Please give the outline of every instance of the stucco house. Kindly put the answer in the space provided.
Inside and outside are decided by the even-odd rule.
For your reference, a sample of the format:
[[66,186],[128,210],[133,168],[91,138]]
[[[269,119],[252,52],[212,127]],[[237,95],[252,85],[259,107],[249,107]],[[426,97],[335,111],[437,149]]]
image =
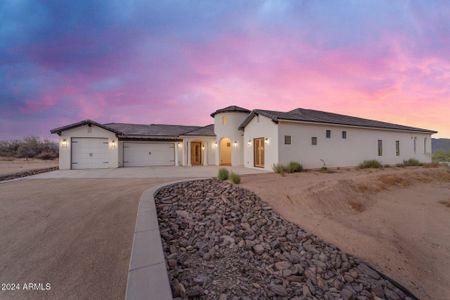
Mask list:
[[431,162],[431,136],[435,131],[320,111],[300,108],[285,112],[256,109],[251,110],[236,106],[228,106],[211,113],[215,123],[205,126],[190,126],[178,125],[113,123],[101,124],[91,120],[87,120],[53,129],[51,133],[60,135],[60,150],[59,165],[60,169],[110,168],[125,167],[156,166],[192,166],[213,165],[240,166],[270,170],[274,164],[295,161],[299,162],[306,168],[355,166],[365,160],[377,159],[384,164],[395,164],[411,158],[424,162]]

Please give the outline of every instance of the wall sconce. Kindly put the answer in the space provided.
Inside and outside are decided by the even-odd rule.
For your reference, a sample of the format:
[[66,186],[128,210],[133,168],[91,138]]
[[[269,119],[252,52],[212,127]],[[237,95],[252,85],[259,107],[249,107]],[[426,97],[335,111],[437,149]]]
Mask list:
[[205,150],[205,146],[206,145],[202,144],[201,149],[204,150]]
[[238,144],[237,141],[234,141],[233,145],[235,146],[233,147],[237,147]]
[[214,141],[212,144],[213,149],[214,148],[217,147],[217,141]]
[[268,144],[269,144],[269,139],[267,138],[265,138],[265,143]]
[[113,140],[111,140],[111,148],[114,148],[112,149],[116,148],[116,142],[113,138]]
[[182,143],[180,142],[177,144],[180,149],[182,147]]
[[248,145],[251,146],[252,144],[252,142],[250,138],[248,141]]
[[67,144],[67,139],[63,139],[61,142],[62,149],[63,148],[67,148],[68,142]]

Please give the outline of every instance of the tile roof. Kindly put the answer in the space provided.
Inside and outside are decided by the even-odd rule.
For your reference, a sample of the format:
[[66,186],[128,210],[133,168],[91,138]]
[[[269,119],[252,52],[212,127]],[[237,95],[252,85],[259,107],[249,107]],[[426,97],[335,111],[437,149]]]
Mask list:
[[240,126],[239,129],[244,129],[254,116],[260,114],[269,118],[276,122],[280,120],[302,121],[304,122],[333,124],[353,126],[396,130],[417,131],[419,132],[436,133],[436,131],[426,129],[407,126],[390,123],[362,118],[339,114],[309,109],[299,108],[286,112],[275,111],[256,109],[248,116]]
[[230,106],[220,109],[217,110],[211,114],[211,117],[214,117],[216,114],[226,112],[237,112],[250,113],[251,111],[245,108],[233,105],[234,106]]
[[204,126],[182,134],[184,136],[215,136],[214,129],[214,124],[209,124],[211,125]]

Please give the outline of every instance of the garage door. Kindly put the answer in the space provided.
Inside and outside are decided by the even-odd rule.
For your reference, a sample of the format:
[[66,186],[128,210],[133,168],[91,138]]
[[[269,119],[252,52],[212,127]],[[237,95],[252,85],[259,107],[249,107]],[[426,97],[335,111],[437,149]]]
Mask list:
[[78,169],[101,168],[107,168],[109,163],[108,158],[108,139],[104,138],[72,138],[72,169]]
[[123,156],[124,166],[127,167],[154,166],[165,166],[174,165],[174,143],[140,143],[124,142]]

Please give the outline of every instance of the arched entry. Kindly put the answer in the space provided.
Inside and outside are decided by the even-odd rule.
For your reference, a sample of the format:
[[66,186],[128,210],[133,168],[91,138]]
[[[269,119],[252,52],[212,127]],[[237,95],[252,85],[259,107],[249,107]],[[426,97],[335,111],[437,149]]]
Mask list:
[[222,138],[220,141],[220,152],[219,150],[220,158],[219,156],[220,165],[226,165],[231,166],[231,140],[228,138]]

